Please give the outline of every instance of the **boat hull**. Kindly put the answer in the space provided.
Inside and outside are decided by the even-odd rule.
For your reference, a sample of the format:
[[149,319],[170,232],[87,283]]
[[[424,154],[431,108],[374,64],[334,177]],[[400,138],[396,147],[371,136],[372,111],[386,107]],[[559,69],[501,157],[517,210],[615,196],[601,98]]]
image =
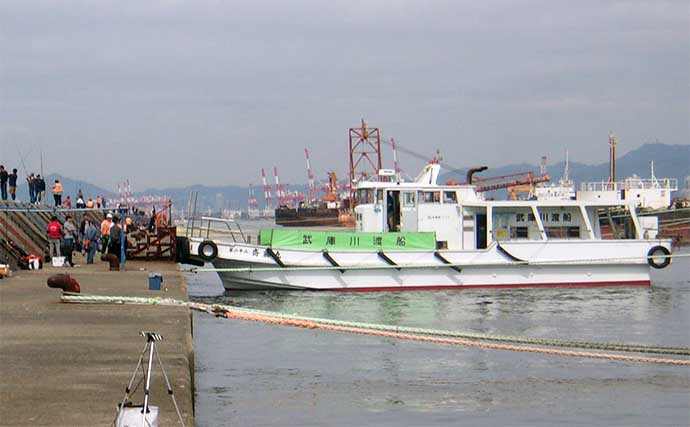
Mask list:
[[[483,251],[444,251],[442,257],[453,265],[444,264],[432,251],[389,252],[386,257],[399,265],[391,265],[374,252],[332,252],[328,254],[338,265],[328,262],[321,252],[290,250],[274,250],[284,267],[279,266],[273,257],[268,256],[265,247],[241,244],[227,245],[219,244],[219,256],[212,262],[227,290],[256,290],[275,289],[353,291],[357,292],[483,288],[509,288],[565,286],[650,286],[650,268],[644,258],[654,243],[634,242],[624,245],[598,241],[578,247],[554,244],[494,246]],[[577,259],[566,255],[574,250],[585,255]],[[608,255],[595,261],[596,253]]]

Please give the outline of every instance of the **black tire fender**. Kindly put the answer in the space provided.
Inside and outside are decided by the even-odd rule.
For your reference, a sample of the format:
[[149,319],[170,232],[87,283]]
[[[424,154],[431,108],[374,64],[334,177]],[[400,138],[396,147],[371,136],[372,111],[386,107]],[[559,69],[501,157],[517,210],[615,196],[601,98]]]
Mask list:
[[[671,253],[666,247],[660,246],[654,246],[648,251],[647,256],[648,264],[653,268],[658,269],[662,269],[668,266],[671,262]],[[663,256],[663,260],[659,258]]]
[[198,256],[202,259],[207,262],[211,262],[217,257],[218,253],[218,247],[214,242],[209,240],[204,240],[206,241],[201,242],[198,248]]

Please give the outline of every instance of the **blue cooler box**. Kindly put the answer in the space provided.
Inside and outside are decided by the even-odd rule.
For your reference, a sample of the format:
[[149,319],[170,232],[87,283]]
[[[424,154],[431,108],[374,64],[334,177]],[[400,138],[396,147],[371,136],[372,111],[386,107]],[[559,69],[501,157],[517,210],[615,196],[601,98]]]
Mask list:
[[149,273],[149,290],[160,290],[161,288],[161,284],[163,280],[162,274],[160,273]]

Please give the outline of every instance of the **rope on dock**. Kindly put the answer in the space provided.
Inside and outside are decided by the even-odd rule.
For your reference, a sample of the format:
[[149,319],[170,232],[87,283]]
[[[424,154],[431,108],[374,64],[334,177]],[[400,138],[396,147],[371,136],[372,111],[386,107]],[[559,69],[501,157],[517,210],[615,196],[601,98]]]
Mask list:
[[[690,348],[612,343],[602,343],[553,339],[540,339],[504,336],[465,332],[427,329],[313,318],[266,311],[249,309],[227,305],[188,302],[167,298],[154,298],[63,294],[60,301],[70,303],[123,304],[137,304],[185,307],[223,317],[296,327],[372,335],[392,338],[501,350],[537,353],[553,355],[634,362],[690,366],[690,360],[631,356],[523,346],[505,343],[516,343],[560,347],[581,348],[624,352],[690,355]],[[496,341],[500,343],[482,341]]]

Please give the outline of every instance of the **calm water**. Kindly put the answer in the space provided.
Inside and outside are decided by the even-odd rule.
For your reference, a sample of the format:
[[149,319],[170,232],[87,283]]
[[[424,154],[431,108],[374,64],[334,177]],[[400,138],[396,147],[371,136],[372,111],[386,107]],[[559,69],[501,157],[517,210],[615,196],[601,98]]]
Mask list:
[[[690,372],[689,368],[603,361],[477,349],[314,330],[309,330],[219,319],[196,312],[194,319],[194,341],[196,365],[196,420],[198,426],[335,426],[582,425],[607,426],[690,425]],[[538,337],[548,337],[690,346],[690,264],[686,257],[655,276],[652,288],[607,288],[508,290],[477,290],[355,294],[351,293],[273,292],[224,294],[216,274],[188,275],[189,295],[204,302],[217,301],[241,306],[314,316],[391,324]]]

